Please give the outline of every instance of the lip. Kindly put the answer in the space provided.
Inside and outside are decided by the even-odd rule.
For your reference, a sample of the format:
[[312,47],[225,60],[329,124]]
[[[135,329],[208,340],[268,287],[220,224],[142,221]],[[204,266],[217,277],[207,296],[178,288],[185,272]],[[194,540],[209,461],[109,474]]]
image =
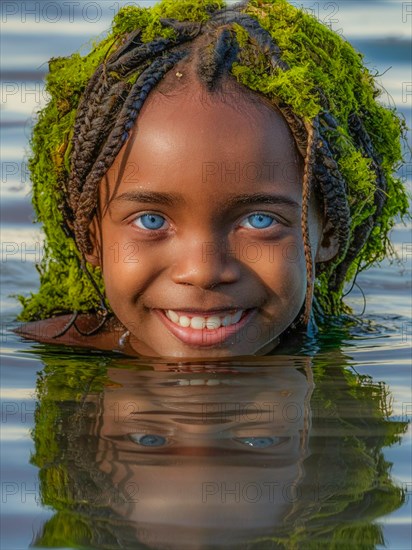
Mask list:
[[[257,308],[253,308],[245,311],[238,323],[225,327],[222,326],[217,329],[207,329],[197,330],[190,327],[185,328],[177,325],[168,319],[163,310],[156,309],[154,311],[171,334],[187,345],[195,347],[212,347],[224,343],[232,337],[244,327],[257,313]],[[185,312],[196,313],[201,314],[201,312],[192,310],[185,310]],[[214,310],[215,314],[219,310]],[[209,316],[213,312],[208,312]],[[228,312],[227,308],[225,311]]]
[[171,308],[164,309],[159,311],[171,310],[175,312],[179,315],[198,316],[224,315],[231,314],[235,312],[240,310],[247,311],[249,308],[244,308],[233,306],[234,307],[219,308],[215,309],[203,310],[197,310],[193,308],[188,308],[183,310]]

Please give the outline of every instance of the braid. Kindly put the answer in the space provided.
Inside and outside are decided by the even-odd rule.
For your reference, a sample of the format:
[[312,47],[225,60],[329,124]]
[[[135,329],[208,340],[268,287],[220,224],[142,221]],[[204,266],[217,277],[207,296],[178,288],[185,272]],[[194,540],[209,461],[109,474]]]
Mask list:
[[239,48],[234,32],[224,27],[216,30],[216,44],[212,42],[202,49],[199,56],[198,75],[201,81],[206,87],[209,92],[214,91],[223,75],[230,70],[237,57]]
[[286,62],[281,59],[281,51],[269,33],[263,28],[261,26],[256,19],[246,14],[234,12],[232,16],[229,11],[225,14],[220,14],[214,15],[212,21],[215,23],[236,23],[243,27],[262,53],[269,58],[271,64],[274,69],[279,68],[284,71],[289,68]]
[[[73,134],[74,136],[78,136],[78,140],[73,140],[73,148],[71,158],[71,167],[76,166],[79,153],[83,151],[83,144],[86,141],[83,136],[88,132],[84,126],[87,119],[93,120],[94,116],[93,107],[100,105],[104,95],[110,88],[111,82],[119,79],[107,79],[107,71],[104,61],[97,69],[89,81],[84,92],[78,108]],[[138,39],[141,34],[141,30],[140,29],[130,34],[129,38],[124,38],[122,46],[111,55],[111,63],[115,62],[118,58],[126,53],[130,48],[135,47],[141,43]],[[73,194],[76,194],[75,189],[73,189]]]
[[[349,129],[352,135],[365,155],[372,160],[372,166],[376,175],[376,187],[374,197],[375,211],[360,225],[355,229],[352,242],[343,260],[336,268],[334,288],[339,288],[345,279],[348,270],[351,264],[356,258],[361,250],[366,244],[371,233],[374,228],[378,223],[386,202],[387,181],[381,166],[381,160],[374,150],[371,140],[360,118],[357,114],[353,113],[349,118]],[[373,263],[373,259],[368,263]],[[363,267],[364,270],[368,265]]]
[[387,190],[387,181],[382,166],[382,160],[379,155],[375,152],[371,139],[360,117],[356,113],[352,113],[349,117],[349,131],[363,152],[364,156],[372,159],[372,166],[375,172],[377,180],[376,190],[374,196],[374,201],[376,208],[373,218],[374,222],[378,219],[382,212],[385,202],[385,198]]
[[350,212],[347,197],[346,183],[333,156],[327,139],[322,133],[321,127],[319,127],[315,153],[315,160],[313,169],[316,182],[320,190],[324,200],[324,211],[327,219],[332,223],[335,235],[338,239],[340,252],[343,253],[346,251],[350,234]]
[[305,158],[307,153],[307,145],[308,137],[306,128],[304,122],[292,111],[291,107],[284,103],[280,102],[273,102],[281,112],[288,124],[292,132],[295,142],[300,153],[303,158]]
[[343,260],[336,268],[333,279],[330,286],[332,290],[336,290],[343,284],[348,270],[350,266],[355,259],[367,240],[373,228],[373,217],[369,216],[362,224],[357,227],[353,233],[352,241]]
[[[83,178],[88,169],[88,160],[94,157],[96,146],[92,138],[93,134],[104,126],[102,116],[110,114],[110,107],[115,105],[126,87],[124,83],[118,83],[118,78],[108,77],[106,67],[103,62],[97,69],[91,78],[84,92],[78,108],[73,134],[73,145],[71,157],[71,174],[66,186],[70,210],[75,211],[79,201]],[[134,34],[112,56],[115,60],[127,51],[132,44],[136,44],[137,38],[140,34],[140,30]],[[102,107],[106,92],[111,90],[111,84],[117,84],[111,94],[116,100],[106,101]]]
[[168,57],[163,57],[154,61],[151,66],[140,75],[133,86],[116,120],[116,124],[111,131],[90,172],[86,179],[81,195],[76,215],[75,227],[76,239],[81,250],[86,253],[91,250],[91,245],[88,228],[97,204],[97,196],[96,189],[101,180],[114,161],[123,145],[126,141],[146,98],[151,90],[170,69],[181,59],[185,56],[187,52],[174,52]]
[[108,70],[117,74],[121,77],[127,77],[132,72],[134,72],[139,65],[145,61],[150,62],[155,57],[162,54],[170,48],[176,45],[176,41],[161,38],[150,43],[139,45],[135,50],[125,53],[125,55],[116,60],[116,62],[108,65]]
[[[347,188],[334,159],[330,147],[334,148],[336,154],[336,148],[333,144],[333,139],[329,145],[325,137],[318,149],[321,159],[315,163],[315,171],[325,202],[325,213],[328,219],[332,222],[339,241],[341,261],[336,267],[329,280],[329,289],[336,292],[344,282],[349,268],[367,241],[384,207],[387,184],[385,176],[381,167],[381,161],[376,154],[369,136],[358,115],[352,114],[349,118],[349,130],[365,157],[372,159],[372,166],[376,174],[376,186],[374,197],[375,211],[356,227],[351,237],[350,232],[350,224],[351,220],[349,207],[347,199]],[[338,124],[330,113],[324,113],[322,117],[324,121],[324,128],[336,130]]]
[[314,153],[316,128],[315,124],[313,127],[309,126],[308,131],[307,150],[305,160],[303,180],[302,201],[302,218],[301,223],[307,274],[307,286],[304,310],[303,322],[308,325],[310,315],[313,297],[313,291],[314,273],[312,253],[309,231],[309,226],[308,219],[310,198],[312,183],[312,168]]
[[[102,142],[104,134],[101,129],[110,127],[115,121],[122,103],[127,96],[130,86],[126,81],[114,82],[110,88],[107,82],[101,84],[100,88],[95,95],[92,91],[89,97],[89,108],[84,117],[84,121],[82,129],[79,134],[74,136],[75,146],[73,147],[72,166],[71,174],[67,186],[71,209],[75,212],[81,199],[81,191],[84,179],[90,170],[93,164]],[[106,96],[103,95],[104,91],[108,92]]]

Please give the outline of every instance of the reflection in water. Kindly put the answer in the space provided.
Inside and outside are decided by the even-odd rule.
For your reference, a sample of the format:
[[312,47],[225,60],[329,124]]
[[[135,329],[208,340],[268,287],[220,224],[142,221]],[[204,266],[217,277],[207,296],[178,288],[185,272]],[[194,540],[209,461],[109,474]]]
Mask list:
[[92,357],[86,362],[48,358],[38,383],[34,463],[39,467],[43,504],[51,506],[57,511],[36,537],[33,545],[46,547],[190,549],[225,548],[298,548],[341,547],[373,548],[383,542],[380,528],[373,520],[398,508],[405,499],[402,490],[394,485],[389,476],[390,463],[385,462],[381,447],[397,443],[407,424],[387,421],[389,399],[386,387],[354,373],[340,356],[323,354],[316,357],[267,357],[248,363],[175,365],[156,363],[143,365],[129,359]]

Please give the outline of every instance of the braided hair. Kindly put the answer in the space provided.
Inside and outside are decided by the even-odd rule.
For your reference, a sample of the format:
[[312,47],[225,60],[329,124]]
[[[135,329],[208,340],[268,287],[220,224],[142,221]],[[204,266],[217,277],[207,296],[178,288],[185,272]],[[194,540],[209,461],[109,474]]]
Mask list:
[[[304,161],[302,220],[302,232],[307,270],[307,290],[305,304],[305,322],[309,319],[314,292],[318,311],[336,315],[346,310],[342,299],[345,284],[362,269],[381,259],[391,250],[388,235],[396,216],[407,213],[407,198],[403,183],[393,175],[402,160],[401,140],[405,127],[395,111],[376,102],[379,91],[373,77],[363,65],[361,56],[342,38],[311,16],[281,0],[246,0],[228,7],[223,0],[163,0],[152,8],[125,6],[115,17],[110,35],[85,57],[79,55],[51,60],[47,83],[50,101],[40,113],[32,137],[30,167],[33,184],[33,204],[46,234],[45,255],[39,268],[41,280],[40,292],[28,298],[21,297],[24,308],[20,318],[26,320],[44,318],[57,313],[98,310],[104,290],[99,267],[90,274],[83,257],[92,250],[88,227],[97,210],[99,185],[129,136],[147,97],[169,72],[185,65],[209,94],[217,93],[228,79],[234,79],[247,91],[252,91],[280,111],[288,123]],[[325,219],[329,220],[339,244],[338,256],[325,263],[313,265],[308,224],[308,207],[311,194],[319,196]]]

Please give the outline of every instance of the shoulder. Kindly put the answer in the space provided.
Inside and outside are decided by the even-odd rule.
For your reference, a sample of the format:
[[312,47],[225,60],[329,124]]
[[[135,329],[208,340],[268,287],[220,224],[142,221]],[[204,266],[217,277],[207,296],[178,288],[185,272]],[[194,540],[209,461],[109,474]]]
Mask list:
[[95,314],[80,314],[76,317],[70,314],[58,316],[43,320],[21,324],[15,331],[16,333],[24,338],[48,344],[60,344],[92,348],[104,350],[114,350],[118,348],[119,339],[125,331],[124,327],[113,317],[108,318],[99,330],[94,331],[103,320]]

